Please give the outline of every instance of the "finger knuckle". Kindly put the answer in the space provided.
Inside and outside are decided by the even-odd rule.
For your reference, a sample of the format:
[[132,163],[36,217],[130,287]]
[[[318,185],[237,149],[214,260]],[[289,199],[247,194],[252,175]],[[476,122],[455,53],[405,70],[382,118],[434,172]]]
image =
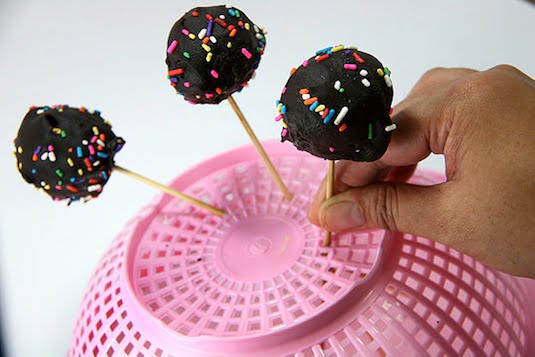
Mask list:
[[439,76],[444,73],[447,69],[443,67],[436,67],[428,70],[421,76],[420,81],[424,82],[430,80],[431,80]]
[[489,71],[492,72],[499,72],[512,73],[516,73],[520,71],[515,67],[511,65],[507,64],[501,64],[491,68]]
[[373,191],[375,196],[372,201],[375,202],[373,209],[371,210],[372,220],[376,222],[378,226],[385,228],[392,231],[399,231],[397,220],[399,210],[398,203],[398,189],[396,185],[383,184],[377,186],[377,189]]
[[462,103],[474,103],[474,101],[479,103],[483,100],[488,97],[493,90],[493,82],[488,80],[483,72],[481,72],[466,77],[466,78],[455,81],[450,86],[446,94],[448,103],[447,107],[453,108]]

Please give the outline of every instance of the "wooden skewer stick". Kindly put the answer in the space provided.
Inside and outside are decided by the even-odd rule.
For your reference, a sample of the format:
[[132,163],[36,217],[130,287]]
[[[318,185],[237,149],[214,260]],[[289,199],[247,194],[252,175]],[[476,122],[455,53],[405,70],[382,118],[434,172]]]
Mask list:
[[[333,160],[329,160],[327,179],[326,186],[326,200],[330,199],[333,195],[334,188],[335,174],[335,161]],[[326,230],[323,244],[327,247],[331,245],[332,232]]]
[[273,177],[276,182],[282,191],[286,199],[289,201],[291,200],[293,196],[285,185],[270,159],[267,155],[263,147],[256,136],[242,112],[238,105],[232,96],[229,96],[228,99],[232,108],[238,117],[244,128],[251,139],[257,150]]
[[222,216],[226,214],[225,211],[210,205],[174,189],[170,187],[159,183],[155,181],[144,176],[117,165],[114,165],[113,169],[123,174],[162,191],[166,193],[184,200],[216,214]]

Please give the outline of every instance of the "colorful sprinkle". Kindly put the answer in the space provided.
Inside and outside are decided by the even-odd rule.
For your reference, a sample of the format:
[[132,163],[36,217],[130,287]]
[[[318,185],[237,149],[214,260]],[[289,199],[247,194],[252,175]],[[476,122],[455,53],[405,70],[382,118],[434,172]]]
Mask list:
[[344,64],[344,69],[351,70],[355,70],[357,69],[357,65],[355,64]]
[[392,82],[389,76],[389,75],[384,74],[386,75],[383,77],[387,86],[388,87],[392,87]]
[[359,56],[357,52],[353,52],[353,57],[358,61],[356,62],[363,63],[364,63],[364,60]]
[[335,120],[334,119],[334,124],[337,125],[339,125],[344,118],[348,111],[349,110],[347,106],[344,106],[340,111]]
[[396,124],[393,123],[393,124],[386,126],[385,129],[386,132],[390,132],[396,129],[397,128]]
[[220,75],[216,72],[218,71],[212,70],[211,69],[210,73],[212,76],[213,77],[217,79],[219,76]]
[[337,80],[334,85],[334,87],[336,90],[340,90],[341,86],[341,82],[338,80]]
[[347,128],[347,124],[344,123],[343,125],[339,127],[339,132],[342,132],[346,130]]
[[328,47],[327,47],[323,49],[316,51],[316,55],[320,55],[328,52],[334,47],[330,46]]
[[246,48],[242,48],[241,51],[244,56],[248,59],[251,59],[252,57],[252,55]]
[[176,48],[178,44],[178,42],[179,41],[173,40],[169,46],[167,50],[167,53],[173,53]]
[[100,191],[102,188],[103,187],[99,184],[95,184],[95,185],[88,186],[88,192]]
[[325,105],[321,104],[322,105],[318,105],[315,109],[315,112],[319,112],[318,113],[323,111],[325,109]]
[[66,187],[66,189],[74,193],[77,193],[78,191],[78,189],[74,186],[68,184],[64,187]]
[[329,58],[330,57],[329,54],[325,54],[320,56],[316,59],[316,62],[321,62]]
[[331,52],[334,53],[335,53],[344,49],[345,47],[341,45],[339,46],[337,46],[331,49]]
[[224,17],[226,16],[222,15],[220,17],[215,19],[214,21],[222,27],[225,28],[227,28],[227,25],[225,21],[222,20],[226,18]]
[[328,114],[325,118],[323,122],[325,123],[323,124],[328,124],[332,118],[335,114],[335,110],[334,109],[330,109],[332,110],[329,110]]
[[371,123],[369,123],[368,126],[368,139],[371,140],[373,139],[373,128]]
[[366,87],[370,87],[371,84],[370,83],[368,79],[365,78],[361,80],[362,84]]
[[184,69],[182,68],[177,68],[179,69],[172,70],[168,72],[168,75],[171,76],[176,76],[184,73]]
[[304,101],[304,104],[308,106],[309,105],[313,104],[313,103],[318,101],[318,98],[317,97],[313,97],[309,99]]

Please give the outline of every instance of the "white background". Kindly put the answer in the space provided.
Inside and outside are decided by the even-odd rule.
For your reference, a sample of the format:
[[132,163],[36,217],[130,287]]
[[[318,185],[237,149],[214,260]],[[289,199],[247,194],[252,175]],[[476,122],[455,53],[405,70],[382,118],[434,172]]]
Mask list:
[[[115,132],[128,142],[116,158],[118,163],[165,182],[192,165],[224,150],[247,143],[248,139],[227,103],[216,106],[191,106],[175,95],[166,78],[165,55],[167,34],[173,22],[186,11],[205,1],[128,1],[100,0],[84,1],[54,0],[44,1],[0,0],[0,246],[1,290],[4,325],[10,356],[62,356],[68,348],[78,306],[89,278],[99,258],[121,227],[155,192],[118,174],[113,175],[100,198],[85,205],[77,204],[70,207],[55,203],[23,182],[16,169],[12,152],[12,142],[21,119],[29,106],[62,103],[98,109],[113,123]],[[533,77],[535,73],[535,7],[522,0],[378,1],[309,1],[234,1],[234,5],[244,10],[251,19],[268,30],[267,49],[255,80],[240,94],[235,96],[259,137],[263,139],[277,138],[281,127],[273,122],[275,101],[293,66],[298,65],[317,49],[337,43],[352,44],[372,53],[393,70],[396,103],[400,101],[423,72],[435,66],[462,66],[485,69],[500,63],[512,63]],[[443,169],[442,158],[435,157],[424,161],[423,167]]]

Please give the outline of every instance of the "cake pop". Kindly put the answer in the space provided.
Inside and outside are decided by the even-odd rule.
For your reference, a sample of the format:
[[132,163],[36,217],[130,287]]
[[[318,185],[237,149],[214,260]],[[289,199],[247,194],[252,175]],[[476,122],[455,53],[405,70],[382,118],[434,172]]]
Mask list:
[[[396,128],[390,117],[393,92],[390,70],[382,65],[374,56],[351,47],[339,46],[325,48],[316,52],[315,56],[305,60],[299,68],[293,68],[289,79],[282,91],[281,98],[276,102],[278,114],[275,119],[283,124],[281,136],[283,141],[291,141],[297,149],[306,151],[316,156],[329,160],[329,169],[327,177],[326,198],[329,199],[333,193],[335,165],[334,160],[373,161],[378,160],[385,152],[391,139],[391,131]],[[330,245],[331,233],[327,231],[324,244]]]
[[65,105],[54,105],[56,106],[31,107],[22,122],[14,142],[18,169],[24,179],[45,192],[57,201],[65,200],[69,203],[80,200],[85,201],[99,196],[113,171],[119,171],[166,192],[221,215],[225,213],[221,210],[117,165],[114,161],[115,154],[122,148],[125,142],[122,138],[115,135],[109,122],[103,119],[99,111],[90,111],[83,107],[76,108]]
[[373,56],[364,52],[342,46],[334,46],[318,51],[315,56],[307,60],[297,69],[293,69],[290,77],[277,104],[279,115],[275,118],[283,123],[282,141],[290,141],[300,150],[304,150],[316,156],[332,160],[374,161],[380,158],[386,150],[390,140],[391,132],[395,127],[390,118],[393,91],[389,68],[385,67]]
[[217,104],[228,97],[233,93],[242,89],[252,77],[255,70],[258,66],[265,47],[266,41],[263,31],[256,25],[241,11],[228,5],[197,7],[187,12],[173,26],[169,35],[166,62],[169,70],[168,75],[172,85],[178,93],[183,95],[185,99],[194,103]]
[[235,91],[240,91],[253,76],[258,66],[266,44],[264,32],[256,25],[240,10],[229,5],[220,5],[207,7],[197,7],[184,14],[173,26],[168,37],[166,62],[168,67],[168,78],[178,94],[183,95],[186,100],[194,104],[218,104],[223,100],[227,99],[285,197],[290,200],[292,196],[259,141],[232,95]]
[[98,111],[89,111],[84,108],[73,108],[62,105],[48,107],[31,107],[22,122],[15,141],[18,168],[23,178],[28,182],[43,190],[55,200],[63,200],[76,201],[81,199],[85,200],[97,197],[101,193],[111,174],[114,163],[114,156],[123,146],[124,140],[114,134],[109,123],[103,119]]

